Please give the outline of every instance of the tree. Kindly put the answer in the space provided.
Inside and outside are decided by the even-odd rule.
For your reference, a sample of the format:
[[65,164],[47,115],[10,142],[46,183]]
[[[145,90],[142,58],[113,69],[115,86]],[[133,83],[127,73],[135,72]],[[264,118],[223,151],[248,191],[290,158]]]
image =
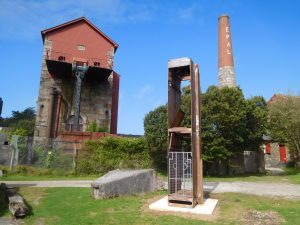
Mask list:
[[[267,110],[265,100],[261,97],[254,97],[246,100],[240,88],[220,88],[212,86],[201,96],[202,102],[201,106],[202,120],[202,143],[203,157],[204,161],[209,162],[226,161],[230,157],[245,150],[259,150],[259,146],[263,143],[262,135],[266,133],[267,125]],[[160,161],[166,161],[167,141],[167,106],[161,106],[147,114],[144,121],[145,137],[150,147],[157,156],[161,156]],[[190,87],[188,86],[183,88],[182,103],[182,109],[185,113],[184,126],[189,127],[191,123],[190,91]]]
[[300,96],[282,95],[273,101],[268,105],[269,110],[270,128],[270,136],[276,141],[280,143],[286,143],[289,149],[292,160],[300,161],[299,155],[300,151]]
[[27,135],[29,136],[33,136],[34,131],[35,119],[35,112],[34,108],[30,107],[28,108],[27,108],[23,111],[12,111],[12,116],[7,118],[2,118],[0,121],[0,126],[7,127],[11,127],[13,130],[14,131],[18,129],[22,129],[25,130]]
[[162,105],[151,111],[145,116],[144,121],[145,140],[150,150],[150,154],[153,160],[154,165],[159,169],[163,170],[166,169],[167,165],[167,134],[168,136],[167,129],[167,105]]

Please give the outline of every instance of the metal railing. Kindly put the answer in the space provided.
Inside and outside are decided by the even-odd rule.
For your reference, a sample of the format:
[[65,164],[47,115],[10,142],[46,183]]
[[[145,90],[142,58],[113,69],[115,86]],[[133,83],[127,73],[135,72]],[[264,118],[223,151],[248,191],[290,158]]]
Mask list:
[[[71,63],[77,59],[77,60],[80,59],[80,56],[76,57],[75,58],[72,54],[68,53],[61,52],[48,50],[46,53],[45,59],[48,60],[52,60],[56,61],[67,62]],[[98,67],[111,68],[113,67],[113,59],[112,59],[108,57],[106,58],[84,58],[88,66]]]

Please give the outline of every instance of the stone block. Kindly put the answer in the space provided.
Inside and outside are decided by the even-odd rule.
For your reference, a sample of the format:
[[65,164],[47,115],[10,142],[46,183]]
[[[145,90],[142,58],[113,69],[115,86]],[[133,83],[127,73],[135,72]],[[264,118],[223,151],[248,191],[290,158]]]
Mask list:
[[109,172],[103,176],[92,182],[91,186],[92,192],[92,196],[96,199],[108,198],[139,193],[146,193],[155,190],[156,186],[156,175],[154,169],[144,169],[140,170],[114,170]]

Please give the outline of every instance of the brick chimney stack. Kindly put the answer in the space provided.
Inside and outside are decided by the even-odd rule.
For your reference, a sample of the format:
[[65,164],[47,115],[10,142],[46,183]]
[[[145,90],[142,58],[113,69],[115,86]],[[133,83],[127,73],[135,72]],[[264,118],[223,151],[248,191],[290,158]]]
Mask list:
[[233,56],[232,47],[231,35],[229,21],[229,16],[227,15],[221,15],[218,20],[219,20],[219,37],[218,35],[219,42],[218,47],[219,51],[218,60],[218,75],[219,87],[236,87],[236,84],[234,68]]

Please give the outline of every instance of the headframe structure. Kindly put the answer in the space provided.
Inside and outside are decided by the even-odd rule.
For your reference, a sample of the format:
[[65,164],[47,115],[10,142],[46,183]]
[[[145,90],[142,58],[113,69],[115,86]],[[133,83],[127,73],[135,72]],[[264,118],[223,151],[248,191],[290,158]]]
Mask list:
[[[173,205],[187,207],[192,207],[203,203],[203,172],[202,165],[201,142],[201,131],[200,90],[199,67],[198,65],[193,63],[192,59],[188,58],[180,58],[169,60],[168,65],[168,187],[169,191],[168,196],[168,201],[169,205]],[[183,127],[182,124],[185,114],[181,108],[181,81],[190,81],[191,95],[191,127]],[[191,139],[191,147],[189,150],[183,149],[183,137],[187,137]]]

